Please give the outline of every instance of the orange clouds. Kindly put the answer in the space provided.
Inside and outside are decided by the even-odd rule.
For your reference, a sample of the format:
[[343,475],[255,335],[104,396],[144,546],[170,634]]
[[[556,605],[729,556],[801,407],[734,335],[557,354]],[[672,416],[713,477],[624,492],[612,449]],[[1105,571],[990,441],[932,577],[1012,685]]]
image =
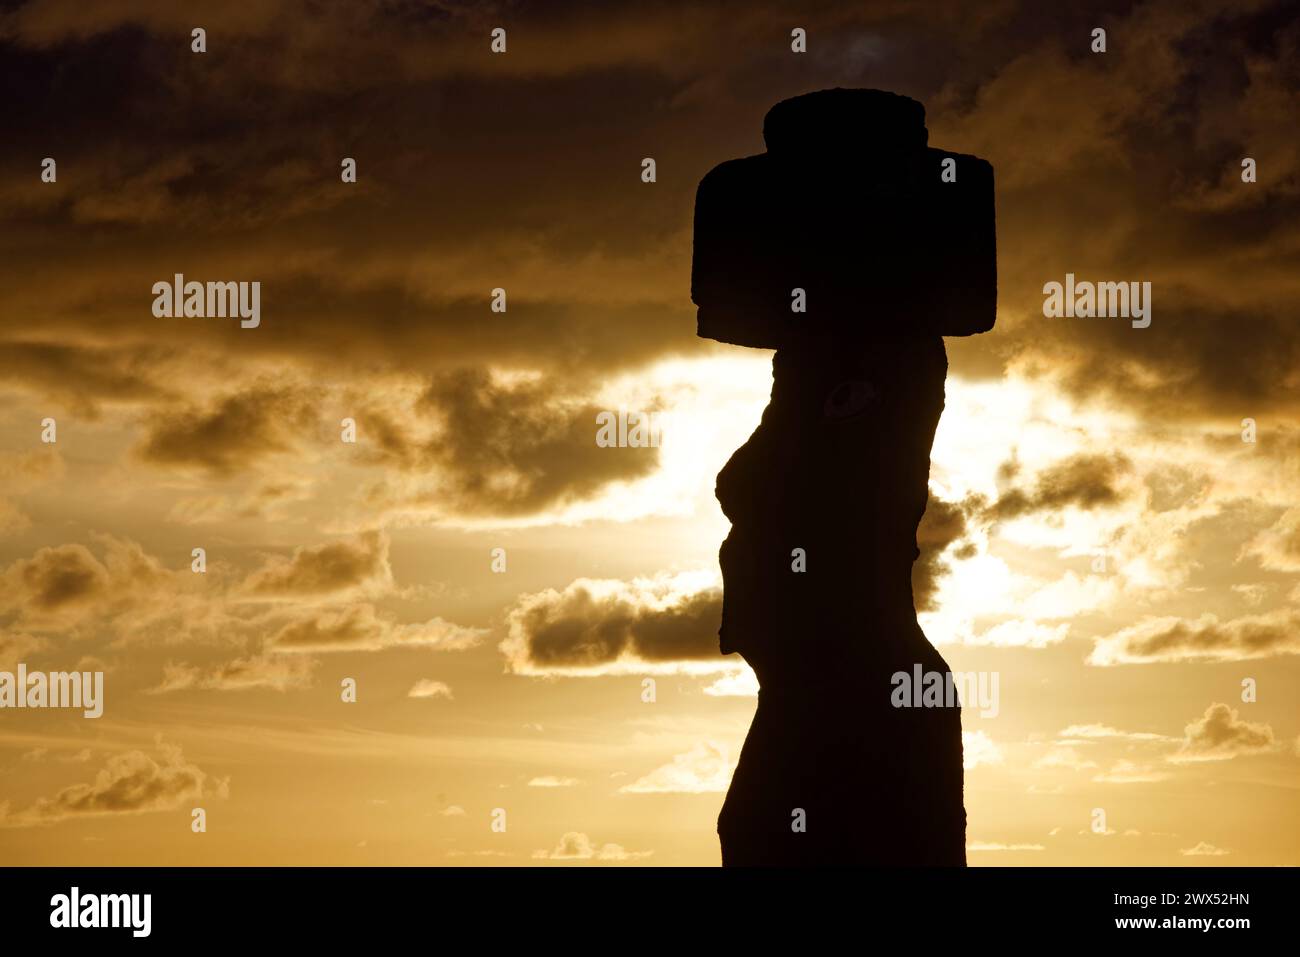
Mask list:
[[169,570],[134,542],[103,535],[93,537],[100,553],[99,557],[82,543],[43,547],[28,558],[16,560],[0,572],[0,615],[9,615],[11,626],[38,632],[102,630],[121,638],[140,637],[155,633],[160,628],[175,628],[172,638],[206,626],[198,584],[189,573]]
[[654,851],[629,851],[620,845],[611,843],[597,845],[583,832],[566,832],[552,851],[538,850],[533,853],[532,858],[557,861],[580,861],[619,862],[635,860],[650,856]]
[[1108,636],[1096,639],[1087,663],[1104,666],[1161,662],[1214,661],[1240,661],[1284,655],[1300,654],[1300,611],[1285,606],[1269,612],[1223,621],[1209,612],[1192,619],[1169,616],[1151,617]]
[[1268,725],[1250,722],[1239,717],[1237,711],[1222,703],[1214,703],[1208,707],[1201,718],[1188,724],[1185,729],[1185,736],[1179,751],[1170,757],[1170,761],[1181,762],[1217,761],[1269,750],[1275,746],[1273,731]]
[[711,670],[734,667],[719,652],[717,635],[721,612],[721,591],[701,576],[686,574],[630,581],[579,579],[559,591],[552,589],[523,597],[508,613],[508,637],[500,644],[512,670],[525,674],[604,674],[686,669]]
[[237,658],[207,670],[183,663],[168,663],[164,665],[162,683],[148,690],[152,693],[165,693],[195,689],[226,691],[261,689],[284,691],[309,687],[316,664],[312,659],[299,656],[269,654]]
[[228,781],[214,779],[183,757],[180,748],[160,744],[156,758],[138,750],[111,755],[92,783],[76,784],[63,789],[51,798],[39,798],[32,805],[12,813],[6,805],[0,805],[0,827],[21,827],[52,824],[75,818],[145,813],[177,809],[206,795],[224,796],[228,788]]
[[367,590],[385,592],[393,586],[392,571],[388,556],[389,541],[387,536],[377,531],[369,531],[352,541],[333,542],[314,547],[299,547],[289,559],[275,558],[262,568],[252,573],[242,587],[249,595],[279,598],[294,598],[332,596]]
[[728,789],[735,765],[716,742],[706,741],[698,744],[689,751],[674,756],[670,762],[655,769],[620,789],[622,793],[638,794],[659,793],[722,793]]
[[657,449],[624,449],[612,454],[596,444],[596,418],[602,407],[566,392],[547,379],[530,378],[510,383],[481,370],[464,369],[434,377],[415,405],[417,410],[437,422],[436,431],[426,439],[414,439],[386,413],[376,412],[362,421],[374,429],[376,443],[369,454],[380,463],[393,464],[406,471],[433,470],[433,482],[447,511],[504,516],[526,514],[588,497],[611,482],[632,480],[652,472],[657,462]]
[[1036,511],[1057,511],[1070,506],[1086,509],[1116,504],[1123,493],[1116,487],[1119,476],[1131,471],[1132,465],[1123,454],[1097,454],[1083,453],[1053,464],[1037,474],[1032,492],[1016,488],[1009,489],[991,506],[990,515],[998,519],[1011,518]]
[[199,467],[218,475],[228,475],[243,470],[269,454],[293,452],[305,437],[314,433],[315,411],[301,392],[266,386],[227,396],[207,411],[159,409],[151,420],[139,453],[146,461],[159,465]]
[[341,652],[346,651],[370,651],[401,647],[419,647],[441,650],[460,651],[477,645],[488,632],[484,629],[463,627],[436,617],[424,623],[400,624],[378,615],[373,605],[362,603],[308,614],[291,621],[269,638],[272,649],[287,651]]

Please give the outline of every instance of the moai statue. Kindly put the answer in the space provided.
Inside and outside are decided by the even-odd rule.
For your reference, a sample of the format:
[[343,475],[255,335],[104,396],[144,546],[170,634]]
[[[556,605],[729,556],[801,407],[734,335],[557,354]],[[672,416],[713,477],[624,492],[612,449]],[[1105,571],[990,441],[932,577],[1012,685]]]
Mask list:
[[871,865],[963,865],[966,851],[960,713],[957,707],[894,707],[892,675],[950,671],[917,623],[911,586],[917,527],[927,504],[930,449],[943,405],[947,363],[943,337],[986,332],[995,324],[996,276],[993,170],[983,159],[929,148],[921,103],[883,91],[834,89],[783,100],[767,112],[763,132],[767,153],[719,164],[701,181],[696,198],[692,299],[698,306],[698,335],[737,345],[774,349],[772,397],[755,432],[717,476],[717,498],[733,526],[719,553],[724,586],[721,651],[740,653],[759,676],[760,701],[718,822],[724,865],[856,864]]

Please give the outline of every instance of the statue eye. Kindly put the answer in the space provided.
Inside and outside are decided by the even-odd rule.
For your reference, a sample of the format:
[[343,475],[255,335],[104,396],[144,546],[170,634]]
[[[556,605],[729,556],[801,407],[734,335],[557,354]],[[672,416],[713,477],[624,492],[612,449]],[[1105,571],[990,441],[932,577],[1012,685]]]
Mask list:
[[864,412],[876,396],[876,391],[870,382],[862,379],[850,379],[839,383],[828,395],[824,405],[824,413],[827,418],[840,419],[855,416]]

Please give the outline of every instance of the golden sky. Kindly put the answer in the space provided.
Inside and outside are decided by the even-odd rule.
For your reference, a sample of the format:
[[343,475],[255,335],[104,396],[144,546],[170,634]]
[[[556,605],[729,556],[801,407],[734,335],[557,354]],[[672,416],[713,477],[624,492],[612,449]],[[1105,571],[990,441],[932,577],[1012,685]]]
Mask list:
[[[0,15],[0,72],[7,95],[0,192],[0,669],[105,671],[104,716],[68,710],[0,710],[0,864],[717,865],[716,815],[755,704],[753,679],[737,657],[717,654],[718,547],[728,527],[713,497],[714,475],[757,424],[770,386],[770,354],[696,339],[689,284],[693,190],[717,162],[762,151],[762,115],[778,99],[835,85],[885,88],[925,102],[931,145],[985,157],[996,167],[1000,295],[995,331],[949,344],[950,372],[914,586],[924,628],[954,669],[999,675],[999,713],[963,712],[971,864],[1300,864],[1300,666],[1300,22],[1278,1],[1108,3],[1064,13],[1033,2],[816,4],[346,2],[123,3],[35,0]],[[261,282],[261,322],[154,316],[152,286],[179,273],[189,280]],[[1153,323],[1043,316],[1044,283],[1081,280],[1151,282]],[[660,448],[600,448],[593,439],[600,410],[654,411],[664,424]],[[507,29],[506,53],[489,51],[492,28]],[[808,31],[808,53],[790,51],[794,27]],[[1241,182],[1242,158],[1257,160],[1258,182]],[[1093,28],[1107,29],[1107,52],[1090,52]],[[340,181],[343,158],[356,159],[357,182]],[[193,28],[206,30],[207,52],[191,52]]]

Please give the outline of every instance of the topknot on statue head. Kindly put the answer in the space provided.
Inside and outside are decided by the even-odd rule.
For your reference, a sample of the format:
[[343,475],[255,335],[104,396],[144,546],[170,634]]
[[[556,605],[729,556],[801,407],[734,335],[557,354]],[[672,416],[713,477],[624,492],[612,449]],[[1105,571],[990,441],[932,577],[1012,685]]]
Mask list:
[[980,158],[928,147],[924,107],[917,101],[885,91],[833,89],[790,98],[771,107],[764,120],[765,153],[719,164],[702,179],[696,196],[691,299],[699,306],[698,335],[730,343],[763,348],[840,347],[847,341],[928,335],[965,336],[989,330],[996,312],[996,260],[992,166]]
[[880,90],[836,88],[797,96],[777,103],[766,114],[763,125],[763,138],[768,154],[783,159],[795,160],[867,162],[880,153],[895,155],[916,153],[926,148],[928,140],[924,105],[910,98]]

